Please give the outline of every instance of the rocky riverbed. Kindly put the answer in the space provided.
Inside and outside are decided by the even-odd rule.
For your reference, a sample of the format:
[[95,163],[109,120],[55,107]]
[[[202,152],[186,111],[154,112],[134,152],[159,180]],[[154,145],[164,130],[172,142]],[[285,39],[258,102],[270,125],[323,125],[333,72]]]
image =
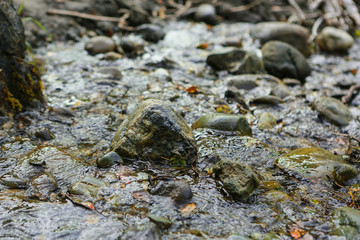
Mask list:
[[[360,151],[360,94],[352,96],[346,105],[341,102],[351,86],[359,83],[360,45],[358,40],[350,44],[346,34],[341,54],[325,48],[311,55],[298,47],[280,41],[261,42],[262,36],[257,36],[259,25],[244,23],[221,23],[215,26],[184,21],[172,21],[156,26],[143,26],[141,31],[128,34],[96,37],[90,31],[77,42],[54,43],[36,49],[35,59],[41,72],[47,104],[47,110],[22,112],[13,118],[0,117],[0,140],[0,237],[7,239],[291,239],[360,239],[359,185]],[[146,37],[148,32],[156,39]]]

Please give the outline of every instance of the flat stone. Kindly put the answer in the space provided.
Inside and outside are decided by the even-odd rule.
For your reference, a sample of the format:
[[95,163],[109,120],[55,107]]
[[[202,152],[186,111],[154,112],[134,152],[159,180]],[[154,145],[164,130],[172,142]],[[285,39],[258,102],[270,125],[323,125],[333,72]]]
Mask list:
[[321,50],[329,52],[347,52],[352,46],[354,42],[354,40],[350,34],[343,30],[332,27],[325,27],[319,34],[317,38],[317,42]]
[[104,36],[97,36],[92,38],[86,43],[85,48],[90,54],[96,54],[110,52],[115,50],[115,43],[112,38]]

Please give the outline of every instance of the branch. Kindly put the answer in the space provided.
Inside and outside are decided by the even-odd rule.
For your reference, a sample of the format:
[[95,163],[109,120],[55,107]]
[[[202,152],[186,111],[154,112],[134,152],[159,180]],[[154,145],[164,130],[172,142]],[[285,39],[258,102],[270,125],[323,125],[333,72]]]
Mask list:
[[252,1],[251,3],[244,5],[232,8],[229,12],[233,13],[236,12],[240,12],[248,10],[258,5],[264,1],[262,0],[255,0],[257,1]]

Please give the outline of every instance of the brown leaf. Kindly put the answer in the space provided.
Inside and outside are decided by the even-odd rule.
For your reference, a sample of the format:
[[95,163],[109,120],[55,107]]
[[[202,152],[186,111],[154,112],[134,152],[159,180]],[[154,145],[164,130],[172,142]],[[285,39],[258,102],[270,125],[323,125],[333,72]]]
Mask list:
[[186,91],[191,94],[195,94],[198,93],[198,88],[196,86],[192,86],[188,88],[187,87]]
[[192,211],[196,208],[196,204],[195,203],[192,203],[188,204],[179,211],[181,211],[181,215],[184,217],[185,216],[189,216]]

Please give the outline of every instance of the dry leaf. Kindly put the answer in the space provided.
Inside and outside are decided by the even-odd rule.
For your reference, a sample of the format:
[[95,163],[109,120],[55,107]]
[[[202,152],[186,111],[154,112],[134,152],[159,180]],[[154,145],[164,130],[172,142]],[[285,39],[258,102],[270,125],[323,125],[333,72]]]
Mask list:
[[220,105],[220,106],[216,108],[216,111],[220,113],[225,113],[229,114],[233,113],[233,111],[229,106],[225,105]]
[[209,45],[208,43],[202,43],[198,45],[197,48],[200,49],[206,49],[210,46]]
[[181,215],[184,217],[185,216],[189,216],[194,209],[196,208],[196,204],[195,203],[192,203],[188,204],[179,211],[181,211]]
[[194,94],[198,93],[198,88],[196,86],[192,86],[188,88],[185,90],[189,93]]
[[95,210],[95,208],[91,202],[81,202],[80,204],[85,207],[90,209]]

